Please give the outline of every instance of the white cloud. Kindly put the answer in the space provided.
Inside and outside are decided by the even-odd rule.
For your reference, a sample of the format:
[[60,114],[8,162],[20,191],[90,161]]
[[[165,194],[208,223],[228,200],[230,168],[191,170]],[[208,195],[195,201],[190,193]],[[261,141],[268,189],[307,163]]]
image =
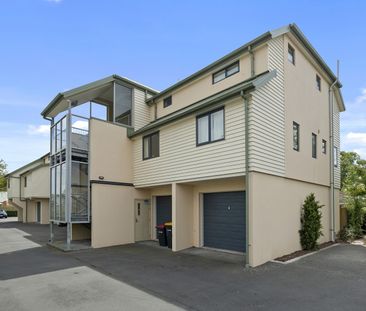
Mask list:
[[81,129],[88,130],[88,125],[89,125],[88,121],[78,120],[79,121],[75,121],[72,125],[72,127],[76,128],[77,129]]
[[33,125],[29,125],[28,128],[27,133],[31,135],[39,135],[48,136],[50,132],[50,126],[48,125],[39,125],[37,126]]
[[345,143],[352,144],[364,145],[366,148],[366,133],[359,133],[351,132],[346,134],[345,139],[346,140]]

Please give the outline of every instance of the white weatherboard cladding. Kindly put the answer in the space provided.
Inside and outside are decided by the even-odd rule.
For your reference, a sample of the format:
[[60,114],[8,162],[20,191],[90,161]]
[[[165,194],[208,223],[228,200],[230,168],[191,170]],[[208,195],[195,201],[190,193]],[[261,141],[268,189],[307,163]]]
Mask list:
[[340,188],[340,114],[338,106],[336,102],[334,102],[333,119],[334,133],[334,146],[337,147],[338,152],[337,153],[337,160],[338,166],[334,168],[334,184],[335,188]]
[[156,184],[170,183],[174,181],[193,180],[198,179],[240,175],[243,175],[245,170],[244,113],[243,101],[240,97],[236,99],[225,103],[225,140],[200,146],[196,146],[196,119],[195,115],[190,116],[166,126],[160,128],[160,157],[142,161],[142,136],[139,137],[134,140],[134,184],[138,187]]
[[262,87],[254,92],[250,106],[249,131],[249,148],[250,152],[249,159],[249,166],[250,170],[258,171],[283,176],[285,175],[285,116],[284,93],[284,51],[283,36],[268,41],[268,65],[269,71],[277,69],[277,76]]
[[134,90],[134,129],[137,130],[141,128],[150,122],[150,112],[149,107],[145,102],[145,92],[136,88]]

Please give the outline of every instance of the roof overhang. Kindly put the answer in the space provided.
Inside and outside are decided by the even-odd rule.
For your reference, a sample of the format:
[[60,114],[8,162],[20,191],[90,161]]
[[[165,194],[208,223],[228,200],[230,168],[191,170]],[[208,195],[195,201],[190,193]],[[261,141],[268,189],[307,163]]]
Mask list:
[[52,118],[58,115],[59,113],[67,110],[71,102],[77,103],[81,104],[87,102],[96,98],[104,98],[109,101],[113,94],[113,86],[114,82],[117,82],[137,88],[147,92],[152,95],[158,94],[158,91],[148,87],[129,79],[115,75],[110,76],[61,93],[58,93],[55,97],[46,107],[41,113],[44,118]]
[[192,104],[188,106],[178,110],[166,116],[160,118],[150,123],[144,127],[134,132],[129,135],[130,138],[137,136],[156,129],[157,128],[175,121],[178,119],[180,119],[192,114],[205,108],[210,107],[216,104],[242,94],[243,92],[248,93],[257,89],[261,87],[277,75],[276,69],[272,71],[267,71],[252,77],[242,82],[231,87],[206,98]]

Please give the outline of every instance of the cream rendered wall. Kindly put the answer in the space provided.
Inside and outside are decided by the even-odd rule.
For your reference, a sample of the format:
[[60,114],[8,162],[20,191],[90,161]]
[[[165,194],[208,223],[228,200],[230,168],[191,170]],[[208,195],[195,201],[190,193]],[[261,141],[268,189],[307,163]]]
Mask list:
[[50,176],[49,165],[44,166],[40,167],[33,170],[28,174],[22,176],[22,180],[26,175],[27,179],[27,187],[24,187],[22,195],[26,198],[35,198],[33,197],[42,198],[49,198],[50,194]]
[[94,248],[133,243],[135,242],[135,222],[134,205],[135,199],[149,199],[149,194],[141,190],[137,190],[132,187],[114,186],[102,184],[94,184],[92,188],[92,223],[91,244]]
[[172,242],[172,250],[177,251],[191,247],[194,245],[193,236],[194,215],[193,192],[193,187],[189,185],[173,183],[172,188],[172,220],[173,224],[172,233],[173,237]]
[[38,201],[41,201],[41,224],[49,224],[49,199],[41,199]]
[[90,180],[98,180],[100,176],[104,176],[105,181],[124,182],[133,183],[133,169],[132,165],[133,161],[132,142],[127,137],[127,128],[125,127],[95,119],[90,120],[89,156],[90,176]]
[[9,178],[10,184],[10,188],[7,189],[8,197],[8,199],[19,198],[19,189],[20,179],[17,177],[11,177]]
[[[285,95],[286,117],[285,125],[286,131],[286,177],[288,177],[329,186],[330,171],[329,164],[330,159],[329,124],[329,114],[328,91],[329,85],[326,80],[321,71],[316,68],[308,59],[298,45],[285,34],[284,41]],[[297,122],[300,126],[300,151],[298,152],[293,150],[292,139],[292,127],[293,121]],[[295,66],[287,60],[287,52],[289,42],[295,49]],[[317,159],[312,159],[312,133],[317,134]],[[327,141],[327,153],[326,155],[321,152],[321,143],[323,138]],[[316,73],[321,77],[321,92],[316,88]]]
[[[319,240],[320,243],[325,242],[330,240],[330,215],[329,202],[330,196],[329,187],[292,180],[285,178],[276,176],[253,172],[251,177],[250,204],[251,208],[250,213],[250,238],[251,250],[249,259],[251,266],[257,266],[275,258],[301,249],[299,237],[301,207],[307,195],[313,192],[320,203],[324,205],[322,209],[322,231],[324,235]],[[336,219],[339,225],[339,209],[336,209]]]
[[[250,58],[248,53],[245,53],[238,58],[229,61],[223,65],[218,67],[192,82],[185,85],[172,93],[172,105],[166,108],[163,107],[163,99],[157,101],[157,119],[187,106],[216,93],[226,89],[234,85],[250,78],[251,72]],[[212,84],[212,74],[233,63],[239,59],[240,72],[229,77],[217,83]],[[253,50],[255,55],[255,68],[256,74],[264,72],[268,69],[267,60],[267,45],[263,43],[263,45]],[[152,106],[150,113],[152,122],[154,116],[154,109]]]
[[133,139],[134,167],[134,182],[135,186],[140,187],[164,184],[168,184],[173,182],[226,177],[237,175],[243,175],[245,170],[244,129],[244,106],[243,101],[240,97],[221,104],[225,107],[225,140],[200,146],[196,146],[196,115],[190,116],[173,123],[160,128],[160,156],[156,158],[146,160],[142,160],[142,137],[140,136]]
[[[100,184],[92,183],[91,190],[91,206],[92,214],[91,237],[91,243],[92,247],[102,247],[130,243],[135,242],[134,231],[135,222],[134,211],[135,199],[149,199],[150,193],[141,190],[137,190],[131,186]],[[127,137],[127,129],[124,127],[94,119],[90,119],[90,141],[89,152],[90,180],[98,180],[98,176],[104,176],[104,182],[117,182],[132,183],[132,143]]]

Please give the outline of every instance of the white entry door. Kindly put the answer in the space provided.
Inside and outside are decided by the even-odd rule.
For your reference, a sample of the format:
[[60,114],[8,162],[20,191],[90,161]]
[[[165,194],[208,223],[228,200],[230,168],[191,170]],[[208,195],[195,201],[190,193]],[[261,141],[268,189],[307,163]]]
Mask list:
[[142,241],[149,240],[151,239],[150,232],[150,225],[151,227],[150,217],[151,213],[150,212],[150,201],[148,200],[135,200],[135,241]]

